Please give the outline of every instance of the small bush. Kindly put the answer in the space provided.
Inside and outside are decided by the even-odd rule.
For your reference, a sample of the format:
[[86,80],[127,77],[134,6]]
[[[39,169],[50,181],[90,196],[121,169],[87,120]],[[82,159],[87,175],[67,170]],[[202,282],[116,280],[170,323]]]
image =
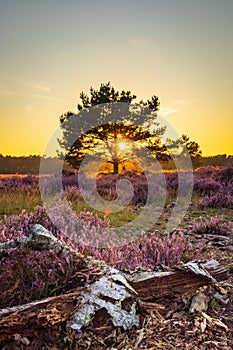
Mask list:
[[202,208],[233,208],[233,196],[232,192],[220,191],[219,192],[208,195],[203,198],[199,200],[199,206]]
[[0,277],[1,281],[0,292],[0,308],[8,307],[29,302],[35,300],[58,294],[75,287],[85,284],[88,276],[79,272],[84,268],[87,269],[87,267],[83,260],[74,255],[70,254],[68,256],[63,253],[59,256],[52,250],[46,251],[37,251],[22,247],[23,248],[12,249],[0,260]]
[[193,222],[193,233],[204,234],[226,235],[229,233],[231,224],[228,222],[224,222],[223,219],[218,217],[219,216],[213,216],[215,217],[211,217],[209,220],[199,219],[195,219]]
[[189,237],[185,236],[182,232],[182,230],[166,236],[161,236],[155,233],[149,234],[151,235],[146,234],[136,241],[130,244],[130,243],[123,246],[117,246],[110,249],[106,249],[100,250],[92,248],[90,253],[97,258],[104,260],[110,265],[115,268],[122,269],[131,269],[139,266],[153,269],[157,264],[161,264],[172,267],[181,262],[185,262],[192,260],[205,259],[207,257],[204,251],[204,247],[202,243],[192,243]]

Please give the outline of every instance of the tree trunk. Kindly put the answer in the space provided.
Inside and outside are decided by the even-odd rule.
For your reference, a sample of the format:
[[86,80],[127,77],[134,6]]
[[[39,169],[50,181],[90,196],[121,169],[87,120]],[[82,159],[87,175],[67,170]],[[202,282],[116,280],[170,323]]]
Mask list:
[[116,158],[114,159],[113,160],[114,174],[118,174],[119,172],[119,162],[117,158]]

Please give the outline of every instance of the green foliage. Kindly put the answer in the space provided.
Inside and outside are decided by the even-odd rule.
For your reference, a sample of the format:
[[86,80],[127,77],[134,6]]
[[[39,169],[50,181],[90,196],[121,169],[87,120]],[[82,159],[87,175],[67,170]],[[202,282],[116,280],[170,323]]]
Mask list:
[[191,141],[189,137],[188,136],[183,134],[181,138],[181,142],[183,142],[189,154],[192,159],[200,159],[202,156],[202,152],[198,143],[194,141]]
[[109,82],[105,84],[102,83],[99,89],[100,90],[94,90],[92,86],[90,89],[90,97],[86,94],[83,92],[80,93],[80,97],[82,101],[82,104],[78,104],[78,110],[80,111],[85,108],[89,108],[89,107],[104,103],[121,102],[126,102],[131,103],[134,98],[135,100],[136,96],[132,95],[130,91],[126,91],[122,90],[121,92],[115,90],[110,84],[110,82]]
[[179,138],[175,140],[168,139],[167,142],[167,148],[172,151],[173,156],[181,159],[185,159],[188,156],[190,156],[194,167],[198,167],[198,166],[202,165],[202,152],[198,143],[194,141],[191,141],[189,137],[187,135],[183,134],[181,134],[183,135]]

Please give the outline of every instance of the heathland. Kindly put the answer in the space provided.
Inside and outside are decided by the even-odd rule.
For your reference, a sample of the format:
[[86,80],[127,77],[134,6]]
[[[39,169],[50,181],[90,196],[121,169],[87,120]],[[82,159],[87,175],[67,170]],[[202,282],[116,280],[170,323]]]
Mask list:
[[[113,213],[107,209],[103,212],[95,210],[86,204],[79,187],[76,173],[63,172],[62,187],[68,204],[67,208],[68,222],[61,214],[62,203],[58,202],[52,207],[48,216],[46,204],[42,199],[39,186],[39,179],[37,175],[21,175],[0,176],[0,216],[0,243],[4,243],[27,235],[34,224],[41,224],[63,242],[85,256],[90,255],[105,262],[112,267],[123,270],[132,270],[136,268],[155,269],[157,265],[171,267],[193,260],[204,261],[214,258],[226,266],[231,276],[233,270],[232,255],[233,187],[233,166],[215,167],[199,167],[194,172],[193,194],[187,210],[179,225],[168,232],[167,223],[175,207],[179,190],[179,178],[175,171],[164,171],[166,188],[158,181],[149,189],[155,193],[165,192],[165,204],[158,218],[148,232],[143,232],[131,243],[124,237],[119,238],[113,233],[111,238],[107,237],[108,229],[125,225],[138,217],[147,203],[149,174],[127,171],[119,175],[105,174],[98,176],[96,184],[99,195],[108,203],[117,198],[117,182],[122,179],[130,181],[134,190],[129,204],[121,212]],[[81,261],[74,256],[57,255],[55,251],[37,251],[24,247],[10,250],[1,260],[0,275],[2,281],[0,302],[1,308],[23,304],[48,297],[60,295],[73,289],[80,284]],[[213,301],[209,306],[209,314],[221,317],[227,322],[225,337],[230,337],[233,329],[232,310],[232,294],[229,303],[222,308],[220,301]],[[59,185],[60,177],[56,175],[45,177],[51,196],[55,193]],[[65,332],[63,328],[57,331],[59,339],[56,349],[67,348],[65,344]],[[208,327],[203,332],[202,337],[206,342],[210,336],[212,342],[219,342],[214,331],[210,334]],[[190,334],[183,337],[187,344],[193,343],[201,348],[201,341],[196,334],[193,340]],[[21,343],[11,339],[10,344],[14,344],[15,349],[25,348]],[[38,338],[28,336],[28,340],[36,349]],[[83,277],[86,282],[91,280],[91,272],[86,271]],[[69,348],[75,349],[77,342],[73,339]],[[225,341],[225,349],[230,349],[232,343]],[[53,347],[55,339],[51,340],[46,350]],[[102,339],[102,345],[96,348],[103,349],[108,348]],[[189,180],[188,174],[183,173],[184,183]],[[86,188],[91,185],[91,179],[86,178]],[[96,346],[96,339],[92,346]]]

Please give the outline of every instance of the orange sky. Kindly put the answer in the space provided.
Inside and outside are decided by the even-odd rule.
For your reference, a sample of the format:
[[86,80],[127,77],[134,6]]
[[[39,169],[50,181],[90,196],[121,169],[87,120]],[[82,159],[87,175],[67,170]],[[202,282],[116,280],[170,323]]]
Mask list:
[[204,155],[233,154],[232,132],[233,128],[233,47],[232,43],[233,23],[233,2],[226,0],[199,0],[195,1],[179,0],[112,1],[100,0],[98,2],[73,0],[47,1],[13,1],[1,3],[0,20],[0,42],[1,46],[0,67],[0,106],[1,126],[0,153],[16,155],[42,154],[52,133],[58,126],[59,116],[68,110],[76,111],[79,93],[83,90],[87,93],[91,85],[97,89],[101,82],[110,81],[116,89],[128,89],[137,95],[138,100],[150,98],[154,94],[159,97],[161,104],[160,113],[165,116],[180,134],[185,133],[200,144]]

